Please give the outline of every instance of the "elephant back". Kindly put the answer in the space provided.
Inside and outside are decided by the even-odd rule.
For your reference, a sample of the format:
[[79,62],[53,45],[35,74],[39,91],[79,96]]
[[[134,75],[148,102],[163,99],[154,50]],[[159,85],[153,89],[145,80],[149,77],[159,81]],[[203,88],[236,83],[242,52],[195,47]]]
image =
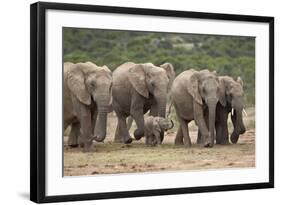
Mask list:
[[190,79],[194,73],[199,72],[193,69],[190,69],[182,72],[176,77],[175,78],[172,85],[172,90],[174,90],[174,91],[180,88],[184,88],[188,85],[186,84],[189,83]]

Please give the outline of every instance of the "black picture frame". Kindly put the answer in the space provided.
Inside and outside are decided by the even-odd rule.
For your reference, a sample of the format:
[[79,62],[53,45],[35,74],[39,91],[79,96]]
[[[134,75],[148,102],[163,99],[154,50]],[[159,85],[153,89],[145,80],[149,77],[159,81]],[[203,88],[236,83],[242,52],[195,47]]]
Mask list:
[[[221,191],[269,188],[274,188],[274,17],[224,14],[182,11],[135,8],[117,7],[90,5],[39,2],[30,5],[30,99],[30,189],[30,199],[35,202],[39,203],[84,200],[90,200],[118,198],[178,194]],[[45,187],[46,183],[45,179],[46,173],[45,161],[46,129],[45,125],[46,107],[46,96],[45,92],[46,86],[45,76],[46,72],[45,63],[46,14],[47,9],[60,10],[111,13],[146,15],[157,16],[163,16],[200,19],[208,19],[236,21],[261,22],[269,24],[269,109],[269,181],[261,183],[238,184],[238,185],[231,184],[227,185],[181,188],[176,188],[152,190],[145,190],[117,192],[96,193],[50,196],[46,196]]]

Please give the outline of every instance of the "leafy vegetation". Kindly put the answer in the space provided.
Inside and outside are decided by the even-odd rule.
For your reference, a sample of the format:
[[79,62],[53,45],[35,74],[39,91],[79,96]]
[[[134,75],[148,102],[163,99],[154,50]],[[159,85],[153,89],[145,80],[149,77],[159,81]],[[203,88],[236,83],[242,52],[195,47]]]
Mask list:
[[165,33],[150,32],[128,31],[103,30],[95,29],[67,28],[63,28],[63,43],[64,61],[76,62],[91,61],[99,65],[107,65],[112,71],[121,64],[128,61],[139,63],[150,62],[159,65],[165,62],[169,62],[173,64],[177,74],[187,69],[192,68],[199,70],[202,69],[216,70],[219,75],[229,75],[235,78],[240,75],[244,81],[245,100],[246,106],[251,106],[255,104],[255,37],[226,36],[193,34]]

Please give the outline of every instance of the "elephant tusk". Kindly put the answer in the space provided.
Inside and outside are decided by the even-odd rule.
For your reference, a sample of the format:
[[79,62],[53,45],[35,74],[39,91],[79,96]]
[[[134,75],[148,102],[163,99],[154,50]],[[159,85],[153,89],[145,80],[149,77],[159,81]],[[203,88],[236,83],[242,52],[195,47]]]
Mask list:
[[243,113],[244,113],[246,117],[248,117],[247,112],[246,113],[245,109],[243,109]]
[[232,108],[231,113],[232,117],[234,114],[234,109]]

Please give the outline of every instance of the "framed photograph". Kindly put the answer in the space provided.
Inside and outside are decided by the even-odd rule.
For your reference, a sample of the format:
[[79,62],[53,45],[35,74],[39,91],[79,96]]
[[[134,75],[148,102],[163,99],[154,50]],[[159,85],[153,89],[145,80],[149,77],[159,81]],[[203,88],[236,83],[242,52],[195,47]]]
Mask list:
[[40,2],[31,5],[30,22],[31,69],[30,184],[30,199],[36,203],[163,195],[266,188],[274,188],[274,17],[225,14],[103,6]]

